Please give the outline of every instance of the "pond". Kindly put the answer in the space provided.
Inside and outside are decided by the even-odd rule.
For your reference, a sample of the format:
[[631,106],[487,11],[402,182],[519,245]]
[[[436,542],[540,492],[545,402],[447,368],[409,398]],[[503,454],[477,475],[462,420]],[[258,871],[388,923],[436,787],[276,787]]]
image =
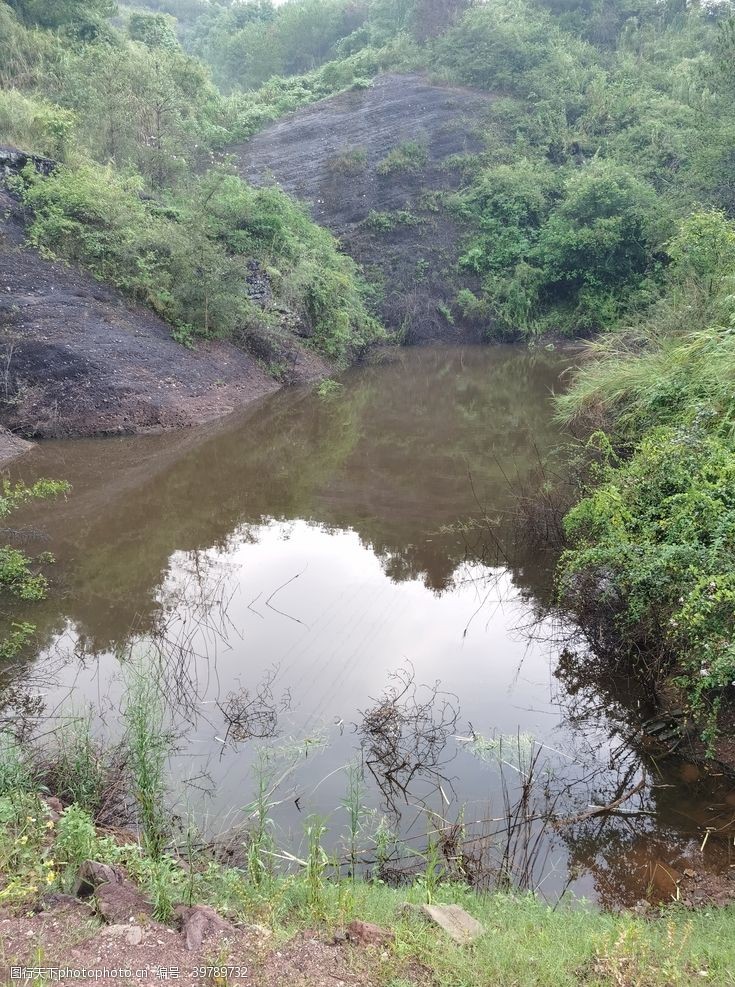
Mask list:
[[[728,783],[680,761],[653,762],[638,740],[636,705],[646,701],[628,685],[580,684],[568,664],[573,633],[553,611],[554,555],[524,540],[515,495],[541,485],[539,463],[569,442],[552,420],[551,398],[572,358],[557,353],[500,347],[409,348],[383,364],[350,369],[328,395],[311,388],[285,389],[219,424],[183,433],[44,443],[12,469],[14,477],[69,479],[74,489],[64,502],[30,508],[19,517],[33,549],[54,552],[53,591],[27,614],[38,627],[38,655],[4,671],[5,713],[40,696],[45,726],[91,708],[98,733],[115,738],[131,663],[153,669],[178,740],[171,762],[171,807],[182,821],[192,817],[212,839],[246,822],[258,783],[257,764],[265,773],[277,845],[299,856],[306,819],[324,818],[327,847],[337,856],[345,850],[349,781],[360,788],[360,843],[370,867],[376,848],[402,839],[386,871],[414,865],[428,838],[451,837],[466,848],[463,865],[496,882],[500,872],[553,898],[566,888],[607,905],[669,896],[682,868],[725,874],[729,868],[735,796]],[[612,815],[589,812],[630,794]]]

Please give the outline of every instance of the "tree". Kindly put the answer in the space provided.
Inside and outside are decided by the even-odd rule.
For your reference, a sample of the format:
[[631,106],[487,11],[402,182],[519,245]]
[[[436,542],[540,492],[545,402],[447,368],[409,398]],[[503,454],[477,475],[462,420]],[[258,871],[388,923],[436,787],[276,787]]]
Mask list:
[[164,14],[148,14],[134,13],[129,16],[128,31],[130,39],[141,42],[151,49],[160,48],[170,51],[175,51],[179,49],[179,44],[176,36],[173,19]]
[[564,199],[549,218],[541,232],[534,256],[544,273],[547,291],[563,299],[583,291],[600,299],[607,293],[634,288],[653,262],[653,255],[662,237],[662,226],[667,217],[662,213],[661,202],[652,188],[631,175],[627,168],[601,160],[581,172],[573,174],[566,184]]

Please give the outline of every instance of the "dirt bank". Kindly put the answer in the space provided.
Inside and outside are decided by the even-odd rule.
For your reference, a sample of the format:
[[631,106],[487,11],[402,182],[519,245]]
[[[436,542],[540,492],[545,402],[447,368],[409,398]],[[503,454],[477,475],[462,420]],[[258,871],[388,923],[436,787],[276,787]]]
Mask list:
[[33,447],[33,443],[24,440],[14,435],[5,428],[0,427],[0,467],[28,451]]
[[[274,181],[286,191],[309,204],[314,219],[338,235],[346,251],[364,266],[366,276],[380,287],[382,298],[378,305],[382,319],[393,329],[404,329],[409,342],[476,338],[482,329],[464,318],[454,302],[459,288],[475,286],[472,275],[455,271],[463,230],[442,199],[461,184],[460,156],[479,152],[483,147],[477,128],[483,122],[492,96],[467,90],[431,85],[423,76],[386,74],[377,78],[370,88],[347,92],[306,107],[272,124],[245,144],[231,148],[243,177],[258,185]],[[412,153],[401,155],[408,142],[415,145]]]
[[[279,387],[253,357],[227,342],[208,342],[190,350],[172,340],[170,327],[148,310],[128,303],[123,296],[69,265],[47,261],[25,245],[23,223],[14,200],[0,188],[0,424],[18,435],[40,438],[128,433],[200,424],[226,414]],[[300,348],[294,347],[294,378],[307,379],[323,374],[326,365]]]

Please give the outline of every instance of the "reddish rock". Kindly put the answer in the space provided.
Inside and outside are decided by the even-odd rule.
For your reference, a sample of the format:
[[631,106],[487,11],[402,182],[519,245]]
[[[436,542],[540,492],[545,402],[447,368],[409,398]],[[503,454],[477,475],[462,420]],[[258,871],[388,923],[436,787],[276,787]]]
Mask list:
[[88,860],[81,865],[76,882],[75,895],[82,898],[94,895],[95,906],[102,918],[108,923],[114,925],[138,922],[152,916],[152,907],[139,890],[126,876],[120,868]]
[[353,920],[348,926],[346,931],[348,939],[354,942],[364,945],[369,945],[382,946],[393,940],[394,936],[392,932],[372,923],[366,922],[359,920]]
[[230,923],[222,919],[211,907],[204,905],[187,906],[181,904],[174,910],[185,938],[187,949],[192,950],[198,950],[204,941],[213,936],[235,935],[235,929]]

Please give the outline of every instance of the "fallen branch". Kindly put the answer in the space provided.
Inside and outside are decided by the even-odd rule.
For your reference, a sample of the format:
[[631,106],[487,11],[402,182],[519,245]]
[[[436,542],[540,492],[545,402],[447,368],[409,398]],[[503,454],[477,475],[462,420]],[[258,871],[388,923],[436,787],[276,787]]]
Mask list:
[[592,818],[604,815],[612,814],[621,805],[639,793],[645,786],[645,776],[635,787],[612,802],[606,805],[600,806],[592,806],[586,810],[568,818],[564,819],[556,819],[552,822],[555,828],[563,826],[574,825]]

